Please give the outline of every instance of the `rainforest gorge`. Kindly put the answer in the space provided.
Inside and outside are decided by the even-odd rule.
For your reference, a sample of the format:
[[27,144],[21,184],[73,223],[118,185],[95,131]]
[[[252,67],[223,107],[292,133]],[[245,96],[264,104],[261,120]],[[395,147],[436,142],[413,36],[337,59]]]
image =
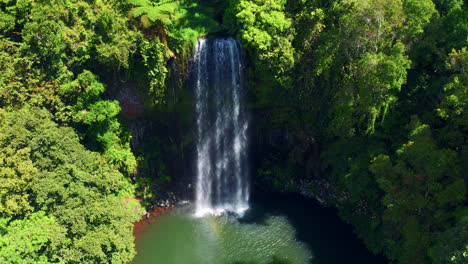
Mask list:
[[468,263],[468,6],[464,0],[60,0],[1,0],[0,6],[0,263],[130,263],[136,255],[132,225],[155,205],[194,199],[194,162],[196,143],[196,95],[192,88],[195,48],[198,38],[236,38],[244,49],[245,95],[250,122],[249,135],[252,190],[279,193],[297,193],[314,199],[325,207],[332,207],[373,253],[384,255],[392,264]]

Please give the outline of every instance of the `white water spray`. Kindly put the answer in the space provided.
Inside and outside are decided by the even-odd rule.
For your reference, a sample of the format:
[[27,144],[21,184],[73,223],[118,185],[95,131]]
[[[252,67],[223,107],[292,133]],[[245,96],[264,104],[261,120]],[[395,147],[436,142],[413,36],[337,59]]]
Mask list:
[[197,142],[197,165],[195,216],[202,216],[208,214],[218,214],[225,211],[229,211],[241,214],[248,209],[248,202],[249,198],[247,140],[248,120],[243,98],[242,49],[240,43],[231,38],[225,39],[199,39],[196,46],[194,63],[195,67],[195,85],[197,104],[196,103],[198,137]]

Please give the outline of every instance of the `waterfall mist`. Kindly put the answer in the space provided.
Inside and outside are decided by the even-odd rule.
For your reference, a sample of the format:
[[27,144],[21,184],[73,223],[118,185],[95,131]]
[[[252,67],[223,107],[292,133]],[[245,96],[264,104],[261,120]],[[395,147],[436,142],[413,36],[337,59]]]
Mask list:
[[239,42],[231,38],[218,38],[216,39],[199,39],[196,45],[194,63],[195,78],[194,82],[196,94],[197,132],[197,157],[195,215],[200,216],[228,211],[240,214],[248,209],[249,191],[249,177],[247,145],[248,141],[247,137],[248,119],[245,105],[243,83],[242,48]]

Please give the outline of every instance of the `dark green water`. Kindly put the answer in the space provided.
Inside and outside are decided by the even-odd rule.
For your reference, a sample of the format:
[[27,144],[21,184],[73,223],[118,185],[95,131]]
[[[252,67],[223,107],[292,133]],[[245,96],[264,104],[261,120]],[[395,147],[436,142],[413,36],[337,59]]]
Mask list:
[[138,254],[134,262],[136,264],[158,263],[165,264],[308,264],[368,263],[377,264],[387,262],[383,259],[373,256],[353,234],[350,226],[343,223],[336,215],[334,211],[318,207],[312,201],[294,196],[278,196],[268,197],[264,196],[256,198],[247,214],[241,219],[226,215],[197,218],[192,217],[190,213],[194,209],[189,206],[184,206],[167,215],[159,216],[156,222],[149,227],[146,232],[140,235],[136,241]]

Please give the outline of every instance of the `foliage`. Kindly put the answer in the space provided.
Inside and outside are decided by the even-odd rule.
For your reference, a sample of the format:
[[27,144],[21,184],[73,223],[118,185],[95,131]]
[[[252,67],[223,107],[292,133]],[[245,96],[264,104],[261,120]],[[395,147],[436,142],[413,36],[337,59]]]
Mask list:
[[145,215],[146,210],[138,200],[132,199],[128,201],[128,209],[131,213],[135,213],[135,211],[138,215],[143,216]]
[[[186,63],[196,38],[219,30],[219,23],[214,20],[215,8],[201,6],[197,1],[164,1],[165,7],[160,7],[161,1],[77,1],[73,0],[31,1],[4,0],[0,2],[0,179],[0,262],[27,263],[128,263],[135,255],[130,223],[136,218],[122,202],[123,196],[134,196],[133,186],[127,181],[135,172],[137,164],[130,147],[131,137],[124,120],[119,116],[120,108],[118,101],[108,100],[110,94],[120,87],[119,82],[125,78],[135,78],[138,67],[143,66],[142,94],[164,110],[166,96],[167,62],[178,53]],[[169,180],[162,158],[158,156],[158,180],[142,179],[157,185]],[[143,194],[147,199],[152,193],[149,184]],[[141,18],[138,23],[134,17]]]
[[[51,114],[46,111],[35,108],[24,108],[18,111],[3,113],[1,118],[0,149],[0,159],[2,166],[0,173],[3,188],[1,194],[2,242],[7,255],[19,261],[18,257],[24,257],[41,262],[92,263],[125,263],[133,259],[134,253],[131,221],[135,219],[127,210],[122,198],[116,195],[125,184],[124,176],[99,153],[87,151],[79,142],[78,137],[70,127],[60,127],[51,120]],[[34,232],[34,237],[29,237],[26,245],[15,230],[19,230],[27,237],[30,232]],[[15,235],[13,240],[8,238]]]
[[360,118],[368,121],[365,126],[367,132],[374,132],[375,126],[375,121],[379,118],[383,120],[390,107],[395,104],[402,85],[405,82],[407,73],[406,70],[410,67],[410,62],[404,54],[404,47],[402,43],[396,43],[392,49],[391,54],[388,56],[382,53],[373,54],[369,53],[363,58],[356,62],[356,64],[351,66],[355,72],[351,78],[356,80],[356,89],[352,90],[358,90],[357,106],[359,110],[364,115]]
[[[219,30],[219,25],[212,17],[208,8],[200,7],[197,1],[181,0],[130,0],[128,1],[133,7],[130,13],[133,18],[140,18],[141,25],[146,28],[154,28],[163,44],[167,41],[171,49],[183,53],[185,49],[194,47],[197,38]],[[165,36],[169,37],[168,41]]]
[[[11,221],[8,226],[4,226],[0,227],[0,259],[9,263],[59,263],[54,256],[54,251],[59,249],[66,239],[65,234],[67,229],[57,223],[54,217],[46,216],[45,212],[40,211],[31,214],[28,218]],[[41,252],[48,252],[48,254],[41,254]]]
[[[86,1],[68,0],[36,1],[2,0],[0,7],[0,262],[27,263],[128,263],[134,254],[130,223],[133,218],[120,195],[134,196],[132,187],[141,187],[141,196],[151,200],[155,188],[172,179],[165,161],[184,155],[184,147],[194,139],[190,132],[193,103],[167,104],[169,81],[174,77],[168,62],[180,61],[182,79],[196,39],[213,34],[235,34],[246,49],[246,71],[250,106],[262,117],[260,127],[265,135],[283,135],[294,140],[259,155],[258,175],[275,189],[295,190],[295,184],[309,181],[314,177],[334,188],[329,203],[337,207],[342,218],[354,226],[356,232],[373,252],[382,253],[397,263],[466,263],[466,200],[468,167],[467,66],[468,7],[463,0],[236,0],[222,1],[200,0],[166,0]],[[153,178],[138,178],[132,186],[125,178],[133,175],[138,164],[130,148],[130,133],[120,115],[119,102],[106,99],[126,80],[138,83],[140,95],[151,102],[161,127],[174,123],[180,135],[169,135],[167,139],[153,137],[138,150],[140,170],[155,174]],[[314,150],[311,145],[321,150],[318,172],[309,169]],[[173,137],[181,137],[181,144],[174,144]],[[191,93],[174,89],[173,93]],[[305,157],[296,154],[299,148]]]
[[392,223],[403,237],[403,243],[398,245],[389,245],[389,248],[397,246],[397,249],[389,249],[401,252],[403,263],[428,263],[426,251],[430,244],[430,231],[444,227],[451,219],[450,211],[462,204],[466,196],[466,185],[463,179],[459,177],[459,173],[456,169],[457,155],[452,150],[438,149],[431,135],[430,128],[426,125],[421,125],[417,119],[413,119],[411,125],[411,132],[409,136],[409,142],[396,151],[397,155],[394,162],[389,156],[381,155],[373,159],[370,169],[375,175],[380,188],[386,192],[382,200],[385,210],[382,217],[384,221]]
[[20,107],[27,102],[33,105],[37,105],[56,106],[60,104],[60,100],[57,97],[57,85],[56,81],[47,81],[42,70],[34,67],[37,62],[37,59],[24,56],[23,52],[20,49],[18,43],[14,42],[0,36],[0,106],[3,107],[11,106]]
[[406,17],[404,28],[404,32],[405,38],[409,38],[409,42],[413,42],[417,38],[422,35],[425,27],[429,24],[432,17],[438,15],[434,3],[430,0],[418,0],[420,1],[412,0],[403,0],[403,7]]
[[467,131],[468,127],[468,110],[467,112],[468,104],[468,51],[466,47],[459,51],[453,50],[450,54],[448,66],[453,72],[452,76],[450,76],[449,82],[445,84],[443,98],[437,111],[440,117],[446,120],[450,120],[456,127],[460,127],[462,131]]
[[59,94],[68,106],[69,112],[64,112],[65,115],[69,115],[71,120],[79,125],[79,130],[84,131],[86,145],[91,149],[102,151],[109,159],[114,164],[128,175],[133,173],[136,166],[136,161],[130,149],[130,137],[117,117],[120,112],[120,108],[117,101],[102,100],[100,96],[105,90],[104,85],[98,81],[98,77],[88,71],[83,71],[76,79],[60,87]]
[[22,49],[25,55],[38,58],[41,67],[52,73],[56,73],[58,77],[67,76],[67,70],[71,70],[84,65],[93,65],[87,63],[96,63],[111,68],[128,67],[129,54],[135,49],[135,42],[137,34],[126,27],[127,19],[122,16],[115,16],[116,2],[112,1],[107,2],[97,1],[90,3],[82,1],[51,1],[43,4],[33,3],[30,12],[34,16],[27,16],[24,23],[22,33]]
[[288,75],[294,64],[294,49],[292,46],[292,40],[294,36],[294,32],[291,27],[292,23],[291,19],[286,16],[285,12],[285,5],[286,1],[280,0],[263,0],[259,1],[241,0],[234,7],[240,38],[247,49],[253,53],[254,58],[256,58],[255,67],[257,71],[268,71],[274,74],[275,79],[285,86],[288,82]]
[[435,247],[431,250],[432,256],[431,256],[435,263],[449,263],[458,264],[465,263],[468,259],[468,247],[467,243],[468,239],[468,218],[464,217],[453,227],[439,234],[437,238]]
[[154,104],[165,104],[165,82],[167,75],[168,71],[165,65],[166,61],[166,57],[164,53],[166,50],[165,46],[157,39],[151,41],[146,40],[140,45],[141,53],[143,60],[144,65],[147,71],[147,77],[149,84],[149,93],[153,99]]
[[141,17],[141,21],[144,26],[148,27],[150,22],[152,22],[164,26],[168,26],[172,25],[173,21],[178,19],[176,12],[179,8],[180,2],[175,0],[169,1],[159,1],[137,0],[132,0],[128,2],[136,7],[132,11],[132,17]]
[[118,165],[127,175],[134,172],[136,162],[129,145],[130,138],[118,117],[120,110],[117,102],[102,100],[101,96],[105,91],[105,87],[94,74],[87,70],[81,70],[87,66],[94,68],[96,64],[117,71],[122,67],[128,68],[129,57],[136,44],[136,39],[140,34],[127,27],[127,18],[114,15],[121,13],[116,2],[51,1],[42,3],[9,1],[4,11],[16,17],[16,25],[9,30],[21,30],[21,41],[16,43],[13,31],[5,33],[0,39],[0,59],[2,63],[0,77],[0,107],[19,108],[26,104],[48,108],[54,112],[56,120],[74,125],[81,134],[91,149],[105,152],[110,161]]
[[[449,237],[437,236],[453,228],[466,203],[467,178],[466,97],[466,42],[468,34],[466,19],[467,8],[462,1],[454,0],[394,1],[386,0],[334,1],[311,1],[295,0],[287,1],[280,11],[290,23],[287,32],[293,34],[291,49],[285,48],[294,58],[287,74],[292,82],[286,84],[268,77],[283,72],[274,65],[280,55],[269,58],[263,67],[256,64],[263,58],[257,50],[276,25],[268,25],[268,29],[262,28],[262,16],[274,17],[268,9],[261,8],[266,1],[233,1],[233,7],[226,12],[226,19],[233,33],[237,27],[241,39],[250,37],[250,42],[244,41],[254,68],[248,75],[250,87],[253,91],[252,102],[263,116],[281,116],[284,122],[262,126],[262,132],[275,135],[284,129],[288,130],[288,138],[307,133],[317,141],[321,151],[321,171],[312,173],[301,169],[310,166],[307,158],[300,164],[286,158],[272,160],[271,151],[263,153],[259,170],[263,179],[283,190],[291,188],[291,184],[284,184],[284,178],[289,183],[310,181],[327,182],[334,193],[328,202],[338,208],[340,216],[355,227],[356,232],[373,252],[382,253],[397,263],[431,263],[431,258],[438,263],[446,263],[453,256],[463,262],[464,243],[451,244],[450,249],[441,247]],[[301,141],[281,150],[281,157],[288,157],[299,145],[308,143]],[[464,241],[463,234],[455,241]],[[462,226],[458,221],[457,230]],[[236,9],[243,2],[242,8]]]
[[279,162],[279,158],[272,155],[272,157],[265,158],[262,165],[262,167],[269,169],[259,169],[257,173],[259,178],[260,177],[273,185],[275,189],[280,189],[280,188],[284,189],[288,191],[294,191],[293,184],[293,178],[294,172],[293,167],[289,164],[283,164]]
[[220,28],[219,23],[213,19],[214,11],[206,6],[200,6],[199,1],[181,0],[130,0],[126,2],[131,8],[129,12],[130,17],[139,19],[139,24],[143,29],[145,36],[139,46],[139,53],[146,75],[142,82],[145,87],[144,93],[150,96],[151,105],[162,107],[167,103],[166,98],[168,95],[166,79],[169,71],[167,65],[169,59],[178,56],[182,63],[187,63],[188,57],[194,47],[198,37],[202,37],[210,33],[218,32]]

